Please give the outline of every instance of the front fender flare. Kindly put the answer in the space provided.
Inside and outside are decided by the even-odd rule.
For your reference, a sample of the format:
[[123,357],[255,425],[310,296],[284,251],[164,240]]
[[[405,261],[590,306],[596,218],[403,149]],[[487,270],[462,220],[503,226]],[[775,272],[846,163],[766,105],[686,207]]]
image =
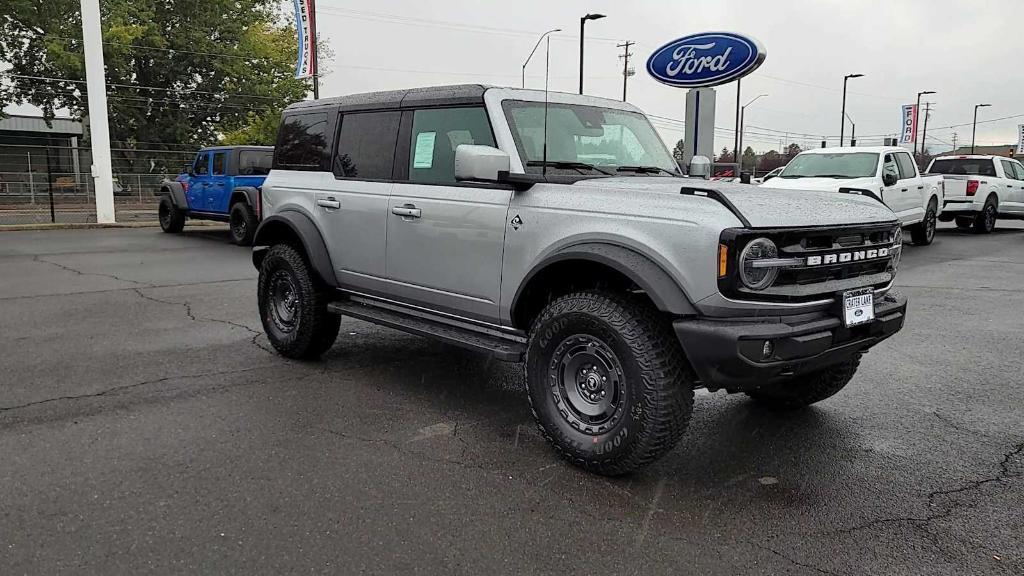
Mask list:
[[648,295],[658,310],[677,316],[695,315],[699,313],[689,299],[682,287],[659,265],[647,257],[629,248],[613,244],[594,242],[577,244],[565,247],[550,255],[534,266],[524,278],[516,293],[510,310],[516,310],[523,290],[535,276],[549,266],[558,262],[570,260],[585,260],[608,266],[630,279]]
[[328,286],[337,287],[337,280],[324,238],[310,217],[304,213],[297,210],[284,210],[263,220],[258,227],[254,237],[252,258],[254,266],[259,269],[269,247],[279,243],[293,243],[297,239],[316,275]]

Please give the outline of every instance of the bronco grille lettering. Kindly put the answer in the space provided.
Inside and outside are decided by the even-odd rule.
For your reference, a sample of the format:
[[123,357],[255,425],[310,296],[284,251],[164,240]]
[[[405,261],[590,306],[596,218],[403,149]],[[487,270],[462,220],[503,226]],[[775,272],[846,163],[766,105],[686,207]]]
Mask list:
[[810,256],[806,257],[806,266],[814,266],[829,265],[848,262],[886,258],[890,256],[890,248],[879,248],[877,249],[870,249]]

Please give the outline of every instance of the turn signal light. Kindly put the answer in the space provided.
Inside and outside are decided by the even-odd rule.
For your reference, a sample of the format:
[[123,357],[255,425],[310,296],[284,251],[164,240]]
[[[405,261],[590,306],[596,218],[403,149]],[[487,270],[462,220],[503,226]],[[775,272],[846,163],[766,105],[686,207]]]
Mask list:
[[974,196],[979,188],[979,180],[967,180],[966,193],[969,196]]
[[719,256],[718,261],[718,277],[723,278],[727,276],[728,252],[728,247],[720,243],[718,252]]

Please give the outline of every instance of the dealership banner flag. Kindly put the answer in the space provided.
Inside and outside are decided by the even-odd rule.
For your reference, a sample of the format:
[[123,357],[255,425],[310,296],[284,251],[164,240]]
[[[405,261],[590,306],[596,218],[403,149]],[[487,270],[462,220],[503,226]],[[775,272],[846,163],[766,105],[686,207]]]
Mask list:
[[1020,155],[1024,155],[1024,124],[1018,124],[1018,132],[1019,136],[1016,154]]
[[916,142],[916,138],[918,117],[918,112],[917,105],[912,104],[902,106],[902,119],[900,143],[909,143]]
[[299,79],[312,77],[316,75],[315,55],[316,47],[315,0],[294,0],[298,46],[298,52],[296,65],[295,78]]

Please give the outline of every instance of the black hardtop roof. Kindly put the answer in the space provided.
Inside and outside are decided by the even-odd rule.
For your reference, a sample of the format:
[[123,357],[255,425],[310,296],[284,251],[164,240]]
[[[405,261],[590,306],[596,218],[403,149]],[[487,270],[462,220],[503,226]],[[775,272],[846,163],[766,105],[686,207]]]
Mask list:
[[373,92],[298,102],[287,107],[286,113],[312,112],[327,109],[346,111],[365,109],[394,109],[413,106],[442,106],[466,104],[478,104],[483,102],[483,94],[490,86],[475,84],[425,87],[401,90]]
[[226,145],[224,146],[210,146],[201,148],[199,151],[231,150],[246,150],[269,151],[273,151],[275,147],[271,146],[241,145]]

